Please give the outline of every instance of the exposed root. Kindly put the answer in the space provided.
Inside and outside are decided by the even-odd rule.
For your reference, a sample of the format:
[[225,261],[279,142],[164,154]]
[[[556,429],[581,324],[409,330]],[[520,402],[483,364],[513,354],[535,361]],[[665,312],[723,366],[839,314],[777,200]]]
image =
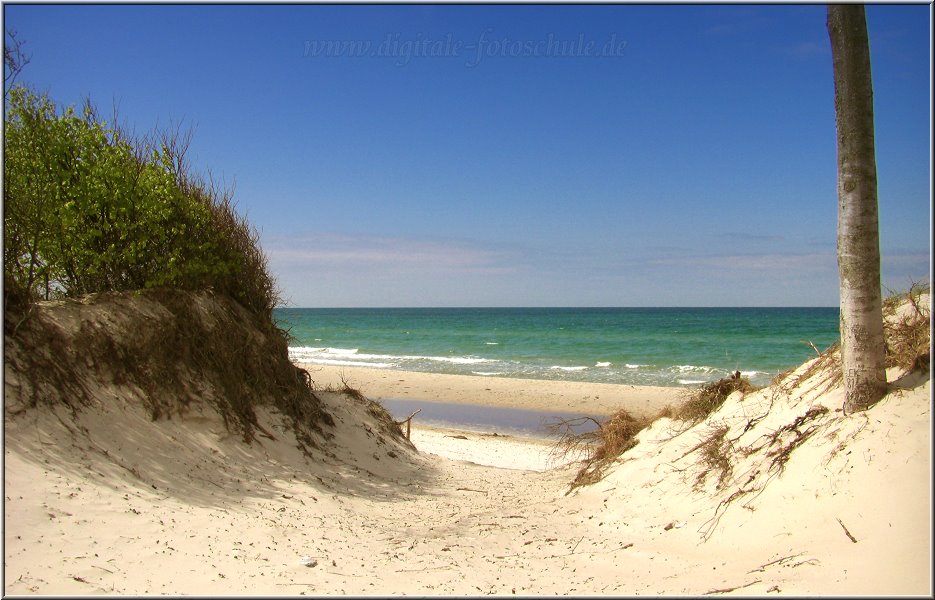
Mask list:
[[[290,418],[301,449],[306,453],[319,446],[312,434],[328,438],[330,434],[321,428],[334,423],[309,385],[310,379],[289,361],[286,340],[270,321],[250,311],[226,296],[161,289],[129,293],[106,293],[56,303],[40,304],[14,335],[5,336],[5,367],[26,375],[10,402],[33,406],[40,404],[64,404],[76,411],[92,402],[89,385],[101,384],[139,389],[153,421],[185,414],[193,398],[203,398],[214,405],[228,429],[250,444],[258,434],[271,436],[260,427],[254,407],[270,404]],[[65,328],[58,321],[73,323]]]
[[717,473],[717,490],[722,489],[730,478],[733,469],[730,457],[733,451],[732,443],[725,438],[731,427],[725,425],[714,428],[705,439],[690,450],[687,454],[701,450],[699,463],[702,468],[696,478],[694,489],[700,490],[711,473]]
[[[793,422],[782,427],[771,435],[769,445],[772,449],[767,452],[767,456],[772,458],[768,469],[781,474],[793,451],[818,431],[820,423],[813,424],[803,430],[798,429],[808,423],[829,412],[827,408],[820,405],[810,407],[803,415],[796,418]],[[785,434],[792,434],[793,438],[789,442],[784,444],[782,440]]]
[[[580,486],[594,484],[602,479],[606,468],[625,452],[638,444],[637,434],[657,418],[636,417],[627,411],[623,410],[616,413],[606,421],[600,422],[590,417],[584,417],[576,419],[561,419],[554,423],[546,424],[546,429],[553,434],[558,434],[559,439],[552,448],[551,455],[564,457],[585,455],[584,465],[579,471],[569,490]],[[592,422],[598,427],[594,430],[577,434],[574,429],[588,422]]]

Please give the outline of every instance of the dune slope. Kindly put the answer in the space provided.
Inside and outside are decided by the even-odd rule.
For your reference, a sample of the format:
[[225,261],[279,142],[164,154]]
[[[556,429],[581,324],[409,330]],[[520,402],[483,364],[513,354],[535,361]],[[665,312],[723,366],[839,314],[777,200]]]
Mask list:
[[[771,388],[729,398],[716,413],[692,427],[664,418],[640,434],[640,443],[617,461],[600,483],[568,491],[577,466],[561,466],[543,472],[492,467],[450,458],[463,440],[439,434],[413,438],[421,453],[411,446],[373,403],[336,392],[320,393],[321,407],[334,422],[310,434],[315,446],[299,445],[291,420],[270,402],[256,408],[258,433],[250,443],[226,425],[210,392],[193,374],[186,410],[153,421],[143,389],[95,368],[78,375],[92,400],[74,411],[64,401],[23,406],[22,393],[31,383],[5,360],[4,487],[5,593],[81,594],[138,593],[295,595],[302,594],[708,594],[931,594],[931,407],[929,374],[903,377],[884,400],[863,415],[842,414],[843,390],[808,363]],[[525,451],[512,440],[508,453]]]

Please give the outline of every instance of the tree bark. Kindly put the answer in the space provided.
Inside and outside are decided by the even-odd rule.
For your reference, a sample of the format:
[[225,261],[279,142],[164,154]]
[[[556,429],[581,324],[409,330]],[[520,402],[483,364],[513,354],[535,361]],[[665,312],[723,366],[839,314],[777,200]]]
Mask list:
[[840,325],[843,375],[846,387],[845,412],[865,410],[886,393],[885,350],[883,331],[878,212],[870,51],[864,7],[860,5],[828,5],[827,25],[831,43],[835,88],[835,105],[837,134],[838,204],[837,254],[840,279]]

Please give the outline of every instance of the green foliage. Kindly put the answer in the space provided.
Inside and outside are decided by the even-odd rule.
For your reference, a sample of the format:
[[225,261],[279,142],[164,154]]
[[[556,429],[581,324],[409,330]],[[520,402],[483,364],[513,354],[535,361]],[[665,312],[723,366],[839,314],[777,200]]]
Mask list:
[[149,140],[132,140],[100,119],[88,102],[78,114],[72,106],[60,112],[46,96],[39,96],[19,85],[10,90],[4,127],[4,259],[5,305],[13,298],[71,297],[94,292],[167,287],[194,290],[209,288],[231,296],[256,313],[269,313],[277,301],[276,293],[254,230],[234,209],[229,194],[209,187],[189,173],[184,159],[187,141],[166,133]]

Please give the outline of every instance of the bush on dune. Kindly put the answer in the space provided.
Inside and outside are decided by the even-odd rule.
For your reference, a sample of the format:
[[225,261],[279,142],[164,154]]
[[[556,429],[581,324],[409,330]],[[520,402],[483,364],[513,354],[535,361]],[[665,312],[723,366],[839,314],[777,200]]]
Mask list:
[[[169,307],[176,323],[164,323],[161,330],[138,335],[131,346],[117,353],[130,359],[123,371],[137,377],[137,383],[155,390],[167,387],[151,373],[171,373],[173,365],[197,373],[224,394],[217,406],[226,422],[249,440],[258,426],[253,407],[272,393],[274,404],[306,430],[330,422],[308,380],[288,361],[287,336],[271,318],[279,297],[255,230],[233,207],[231,194],[190,173],[185,157],[190,139],[175,132],[158,132],[146,138],[132,139],[120,128],[103,122],[88,102],[78,111],[71,107],[60,111],[52,101],[20,85],[8,91],[4,129],[4,328],[6,340],[40,349],[57,339],[55,331],[35,308],[37,300],[78,298],[92,294],[147,290],[144,295]],[[240,321],[227,332],[200,328],[191,293],[205,293],[230,299],[243,308]],[[46,377],[60,389],[77,376],[51,369],[41,361],[47,353],[23,351],[17,366],[31,379]],[[153,418],[173,412],[151,393]],[[264,339],[262,344],[244,345],[248,328]],[[109,348],[107,340],[97,340],[94,349]],[[313,445],[312,438],[299,436],[306,446]]]
[[278,299],[254,230],[232,207],[230,193],[208,185],[190,173],[184,159],[189,140],[176,134],[158,134],[148,139],[132,140],[116,126],[105,124],[87,102],[79,114],[71,107],[61,111],[47,97],[36,95],[23,85],[10,90],[4,127],[4,258],[5,308],[33,299],[72,297],[103,291],[120,291],[164,287],[191,290],[211,289],[230,296],[255,313],[270,313]]

